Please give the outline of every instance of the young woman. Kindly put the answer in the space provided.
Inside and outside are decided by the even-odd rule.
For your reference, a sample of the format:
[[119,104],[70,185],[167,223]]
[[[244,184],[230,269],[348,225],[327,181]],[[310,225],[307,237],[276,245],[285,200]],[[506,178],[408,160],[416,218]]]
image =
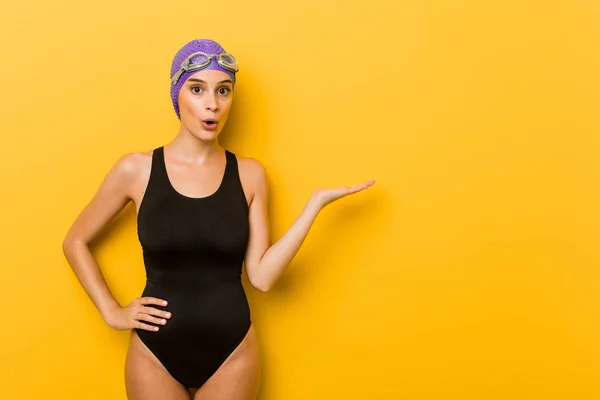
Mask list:
[[[369,181],[357,186],[315,190],[291,228],[275,243],[271,244],[268,226],[266,172],[257,159],[239,157],[219,145],[218,136],[226,122],[232,102],[238,65],[233,56],[212,40],[193,40],[180,49],[173,60],[171,71],[171,98],[181,125],[178,135],[170,142],[151,151],[127,154],[121,157],[110,170],[93,198],[77,218],[64,239],[64,253],[75,274],[107,323],[117,330],[132,329],[125,365],[126,390],[129,399],[151,400],[206,399],[248,400],[256,397],[261,371],[256,337],[241,279],[242,263],[252,286],[265,293],[271,288],[298,251],[319,211],[335,200],[367,188],[375,182]],[[136,204],[138,236],[142,247],[147,279],[142,295],[123,308],[112,296],[88,247],[94,236],[130,202]]]

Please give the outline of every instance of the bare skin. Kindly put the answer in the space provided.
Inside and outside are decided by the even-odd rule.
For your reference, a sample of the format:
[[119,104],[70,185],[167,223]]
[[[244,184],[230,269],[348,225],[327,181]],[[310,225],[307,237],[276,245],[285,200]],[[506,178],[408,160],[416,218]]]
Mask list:
[[[63,251],[78,280],[108,325],[118,330],[132,329],[125,367],[125,381],[128,399],[255,400],[261,372],[259,351],[254,326],[238,347],[203,386],[197,390],[185,388],[175,380],[146,346],[141,342],[133,329],[160,330],[147,322],[165,326],[171,316],[168,309],[168,300],[149,297],[137,298],[122,307],[113,297],[88,246],[104,227],[132,200],[139,211],[150,175],[151,163],[151,151],[123,155],[107,174],[95,195],[82,211],[69,230],[63,242]],[[190,197],[203,197],[212,194],[220,184],[225,164],[224,150],[218,143],[218,136],[227,119],[233,99],[233,88],[229,76],[222,71],[202,70],[192,75],[184,85],[179,95],[181,126],[179,133],[172,141],[164,146],[167,172],[172,185],[179,192]],[[249,208],[250,237],[244,261],[246,272],[253,287],[264,292],[270,290],[299,250],[319,212],[329,204],[348,195],[367,189],[375,182],[369,181],[358,185],[315,190],[296,220],[284,235],[272,245],[270,238],[267,207],[268,188],[265,169],[259,161],[251,158],[238,157],[240,177]],[[216,129],[207,128],[202,121],[208,118],[217,120]],[[167,311],[158,310],[153,305],[166,305]]]

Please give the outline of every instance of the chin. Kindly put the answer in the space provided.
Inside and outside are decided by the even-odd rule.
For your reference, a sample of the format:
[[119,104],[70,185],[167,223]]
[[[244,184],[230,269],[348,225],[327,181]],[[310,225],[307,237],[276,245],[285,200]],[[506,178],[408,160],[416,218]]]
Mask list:
[[198,131],[194,132],[194,136],[201,140],[212,140],[217,138],[219,134],[219,131],[215,130],[216,131],[210,131],[200,128]]

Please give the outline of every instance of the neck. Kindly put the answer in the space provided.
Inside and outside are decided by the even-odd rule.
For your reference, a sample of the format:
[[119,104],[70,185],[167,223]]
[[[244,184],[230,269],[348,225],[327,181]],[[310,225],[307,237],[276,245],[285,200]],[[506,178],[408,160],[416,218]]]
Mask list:
[[195,137],[192,134],[181,131],[171,142],[164,145],[164,147],[169,153],[174,155],[180,160],[191,163],[204,163],[216,157],[220,157],[224,150],[219,144],[216,138],[209,140],[202,140]]

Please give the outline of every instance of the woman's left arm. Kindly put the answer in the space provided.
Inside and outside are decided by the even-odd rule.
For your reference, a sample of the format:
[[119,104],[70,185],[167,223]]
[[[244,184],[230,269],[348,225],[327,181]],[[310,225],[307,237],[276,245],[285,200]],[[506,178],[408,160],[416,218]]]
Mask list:
[[321,189],[314,191],[297,218],[291,226],[277,242],[271,245],[268,221],[268,206],[267,202],[268,190],[266,172],[261,163],[254,159],[245,159],[247,168],[245,172],[249,188],[253,194],[249,209],[250,237],[244,262],[250,283],[259,290],[265,292],[269,291],[298,252],[319,212],[326,206],[334,201],[346,196],[364,190],[372,185],[375,181],[371,180],[359,185],[332,189]]

